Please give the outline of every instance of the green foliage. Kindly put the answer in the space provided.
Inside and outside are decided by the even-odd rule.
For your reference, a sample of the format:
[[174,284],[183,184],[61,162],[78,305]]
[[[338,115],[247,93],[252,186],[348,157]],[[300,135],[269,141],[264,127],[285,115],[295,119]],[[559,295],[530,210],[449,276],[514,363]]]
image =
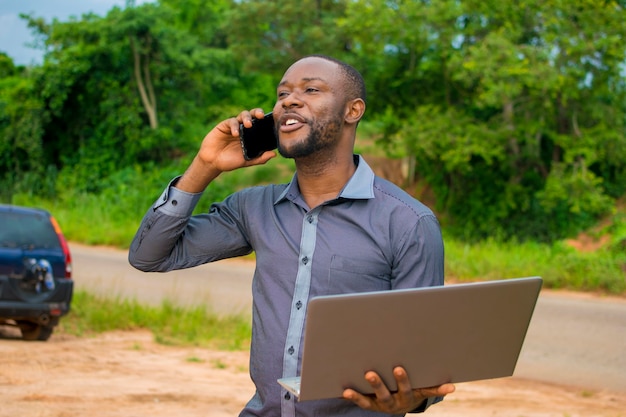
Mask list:
[[0,52],[0,79],[10,77],[16,74],[18,70],[14,64],[13,60],[4,52]]
[[[34,176],[42,177],[49,165],[44,156],[42,145],[42,137],[44,133],[45,114],[42,103],[35,94],[36,87],[32,79],[16,75],[10,75],[4,78],[0,78],[0,183],[19,183],[19,179],[23,178],[25,182]],[[6,198],[11,196],[13,188],[5,188],[0,194]],[[9,67],[6,72],[13,72],[12,63],[5,60],[5,67]]]
[[[97,245],[108,245],[125,248],[129,246],[144,214],[159,196],[169,181],[183,173],[190,160],[178,160],[167,166],[158,166],[154,164],[136,165],[117,171],[112,175],[99,181],[102,191],[96,193],[84,191],[80,187],[72,186],[72,173],[61,174],[58,183],[65,183],[67,187],[56,189],[55,198],[29,193],[14,194],[9,203],[20,205],[41,207],[53,212],[68,240]],[[196,213],[208,211],[213,202],[220,201],[233,192],[245,187],[263,183],[280,183],[290,181],[294,164],[290,161],[279,158],[266,164],[224,174],[207,188],[196,208]]]
[[41,68],[35,68],[32,74],[33,98],[40,101],[45,115],[40,134],[30,136],[43,142],[36,149],[44,153],[43,158],[61,171],[60,181],[81,191],[96,192],[101,190],[101,180],[119,169],[138,163],[148,162],[167,163],[172,157],[195,148],[189,138],[196,138],[205,131],[208,120],[203,103],[210,102],[216,105],[225,99],[238,78],[228,50],[201,46],[196,36],[169,24],[177,17],[171,9],[148,3],[140,7],[123,9],[113,8],[105,18],[87,14],[80,20],[47,24],[31,16],[25,16],[31,27],[44,37],[49,51]]
[[[490,236],[553,241],[580,230],[613,209],[616,198],[624,193],[626,87],[622,73],[626,52],[621,41],[626,34],[624,5],[614,2],[526,2],[524,7],[492,1],[444,1],[438,2],[358,1],[350,3],[341,25],[356,41],[355,53],[370,79],[370,87],[379,102],[373,104],[375,116],[385,123],[383,143],[391,154],[415,158],[416,178],[425,180],[435,191],[438,208],[445,213],[452,231],[461,236],[481,239]],[[407,26],[396,22],[412,22]]]
[[335,1],[301,0],[297,2],[286,0],[242,0],[232,7],[225,16],[229,25],[228,38],[229,46],[246,71],[269,73],[279,79],[286,68],[299,58],[311,54],[321,54],[340,56],[349,48],[350,39],[344,35],[341,29],[337,26],[336,21],[342,15],[348,1],[344,0]]
[[[626,191],[626,80],[624,76],[626,25],[623,1],[526,1],[523,6],[495,1],[447,0],[432,2],[373,0],[346,1],[192,0],[162,0],[124,8],[114,7],[104,16],[88,14],[65,21],[46,21],[33,15],[23,16],[46,54],[42,66],[17,67],[7,55],[0,53],[0,200],[5,201],[39,201],[63,210],[82,212],[85,219],[70,235],[81,239],[102,240],[108,228],[107,244],[127,240],[129,232],[110,233],[112,224],[132,225],[171,177],[182,172],[205,134],[218,121],[255,106],[270,110],[275,102],[275,85],[288,65],[298,58],[311,53],[331,54],[356,66],[364,74],[368,88],[367,137],[381,138],[376,145],[394,157],[403,157],[411,168],[403,186],[433,190],[437,210],[447,230],[459,239],[474,240],[489,238],[553,242],[581,231],[614,210],[616,202]],[[284,177],[286,172],[272,164],[243,174],[227,175],[206,192],[200,208],[240,186]],[[101,222],[87,220],[95,215]]]
[[446,274],[451,280],[472,281],[533,276],[543,276],[545,288],[564,289],[583,291],[599,291],[607,293],[622,294],[626,293],[626,281],[624,273],[626,266],[626,256],[623,251],[616,253],[608,249],[582,253],[563,243],[558,243],[551,245],[529,242],[522,243],[516,242],[502,243],[490,238],[474,245],[447,237],[445,241],[446,249]]
[[133,300],[99,297],[83,291],[75,291],[71,312],[59,323],[59,331],[79,335],[98,333],[114,330],[124,330],[147,329],[153,332],[155,339],[160,343],[175,345],[190,345],[231,350],[245,350],[249,348],[251,329],[250,320],[237,316],[229,316],[221,317],[211,313],[204,306],[182,307],[165,300],[159,307],[143,305]]

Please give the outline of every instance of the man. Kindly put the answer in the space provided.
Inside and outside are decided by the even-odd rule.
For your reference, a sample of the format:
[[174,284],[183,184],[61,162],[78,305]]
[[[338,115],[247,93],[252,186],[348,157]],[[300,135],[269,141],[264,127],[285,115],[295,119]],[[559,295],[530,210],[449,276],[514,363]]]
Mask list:
[[[182,176],[172,181],[144,218],[130,248],[129,259],[132,265],[144,271],[168,271],[255,252],[257,264],[253,280],[253,319],[250,372],[257,391],[240,416],[368,416],[401,415],[413,411],[422,411],[455,389],[453,385],[413,390],[404,368],[393,369],[399,391],[390,392],[375,371],[364,375],[376,394],[366,396],[347,388],[342,399],[299,402],[277,384],[277,378],[298,375],[307,300],[316,295],[443,285],[443,245],[438,221],[430,210],[389,182],[375,176],[363,159],[353,154],[357,126],[365,110],[365,90],[362,76],[350,66],[328,57],[311,55],[296,62],[287,70],[279,84],[273,112],[281,156],[295,159],[296,171],[291,183],[250,188],[234,193],[221,203],[212,205],[209,213],[191,216],[192,211],[205,188],[222,173],[243,167],[265,163],[277,155],[272,150],[251,161],[244,160],[239,142],[239,123],[250,128],[253,118],[263,118],[263,109],[244,111],[236,117],[222,121],[205,137],[195,158]],[[426,320],[421,317],[399,317],[398,320]]]

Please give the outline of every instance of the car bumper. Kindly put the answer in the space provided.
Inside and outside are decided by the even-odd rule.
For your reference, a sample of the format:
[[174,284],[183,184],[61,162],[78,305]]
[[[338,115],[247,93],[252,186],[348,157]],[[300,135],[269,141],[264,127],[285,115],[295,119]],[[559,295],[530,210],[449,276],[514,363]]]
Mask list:
[[0,302],[0,319],[9,319],[17,321],[24,320],[33,321],[43,325],[47,325],[52,323],[56,324],[58,318],[68,313],[71,306],[67,303],[48,303],[26,304],[18,302]]
[[27,320],[37,322],[41,324],[52,323],[58,322],[58,318],[65,315],[69,312],[73,293],[73,281],[68,279],[61,279],[56,281],[56,286],[53,292],[26,297],[16,290],[16,285],[12,285],[11,280],[4,276],[0,276],[0,319],[21,320]]

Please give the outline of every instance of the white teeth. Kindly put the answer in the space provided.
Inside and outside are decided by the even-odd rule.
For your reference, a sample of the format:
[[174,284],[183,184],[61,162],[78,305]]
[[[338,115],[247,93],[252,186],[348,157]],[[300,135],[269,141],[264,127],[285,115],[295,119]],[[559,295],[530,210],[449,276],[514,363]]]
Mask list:
[[290,119],[286,120],[285,124],[288,125],[292,125],[298,123],[298,121],[294,119]]

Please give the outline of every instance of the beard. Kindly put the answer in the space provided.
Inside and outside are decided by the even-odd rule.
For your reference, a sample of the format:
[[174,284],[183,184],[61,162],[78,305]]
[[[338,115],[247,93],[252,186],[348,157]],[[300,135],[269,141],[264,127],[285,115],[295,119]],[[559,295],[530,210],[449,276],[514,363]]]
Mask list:
[[278,143],[278,151],[281,156],[294,159],[308,157],[326,149],[332,149],[338,142],[339,135],[343,121],[342,117],[337,117],[332,118],[310,124],[310,134],[303,140],[298,142],[287,148]]

